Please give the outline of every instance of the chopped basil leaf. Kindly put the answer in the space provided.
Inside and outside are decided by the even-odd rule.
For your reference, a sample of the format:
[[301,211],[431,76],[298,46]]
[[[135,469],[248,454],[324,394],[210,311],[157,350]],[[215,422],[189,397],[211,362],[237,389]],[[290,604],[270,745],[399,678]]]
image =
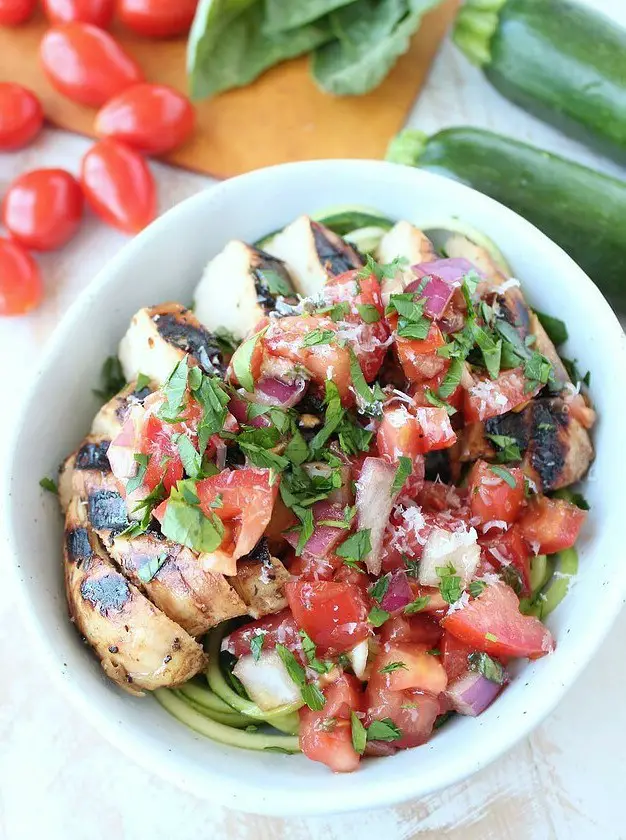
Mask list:
[[307,684],[301,688],[301,695],[305,703],[311,710],[318,711],[322,710],[325,706],[326,700],[323,693],[317,685],[310,683],[312,684]]
[[254,392],[254,380],[251,370],[251,362],[254,351],[259,340],[264,334],[268,328],[266,327],[241,344],[235,352],[231,360],[232,368],[238,382],[247,392]]
[[381,602],[387,592],[390,581],[390,575],[386,574],[378,579],[370,588],[370,596],[379,603]]
[[548,359],[540,353],[534,350],[530,357],[526,361],[524,367],[524,374],[530,381],[545,384],[548,382],[552,370],[552,366]]
[[447,414],[451,416],[456,413],[456,409],[452,406],[447,403],[439,397],[429,388],[427,388],[424,393],[426,400],[433,406],[446,409]]
[[315,684],[307,684],[305,670],[296,659],[293,653],[286,648],[283,644],[277,644],[275,649],[284,664],[291,679],[300,689],[302,697],[307,706],[313,710],[318,711],[324,707],[326,701],[322,692]]
[[56,482],[52,479],[48,477],[42,477],[39,482],[39,486],[43,489],[54,494],[58,494],[58,487]]
[[223,429],[227,413],[227,408],[230,398],[218,377],[203,376],[199,386],[194,393],[195,398],[202,408],[203,413],[198,426],[198,449],[200,456],[204,454],[210,437],[214,434],[219,434]]
[[223,327],[219,327],[213,332],[221,351],[227,354],[232,354],[237,348],[240,342],[230,331]]
[[436,656],[440,656],[442,651],[438,648],[432,648],[428,650],[425,652],[429,655]]
[[481,276],[473,269],[464,275],[462,282],[463,287],[465,288],[470,296],[473,296],[476,291],[477,287],[481,281]]
[[484,590],[487,586],[486,582],[481,580],[475,580],[470,583],[468,588],[469,592],[472,597],[478,597]]
[[356,307],[363,321],[367,324],[375,323],[381,320],[380,312],[374,304],[357,304]]
[[464,367],[464,362],[460,359],[453,359],[441,385],[438,390],[438,397],[443,400],[452,395],[460,383]]
[[305,347],[327,344],[331,343],[337,333],[331,330],[314,329],[305,335],[302,341],[302,346]]
[[366,746],[367,738],[367,733],[364,726],[354,711],[351,711],[351,726],[352,742],[354,750],[359,754],[363,754]]
[[375,740],[388,742],[398,740],[402,737],[402,732],[390,718],[373,721],[367,729],[367,741],[373,741]]
[[357,357],[352,348],[349,349],[350,361],[350,371],[353,387],[357,394],[366,405],[368,405],[374,402],[374,394],[371,387],[367,384]]
[[201,457],[191,441],[187,436],[182,433],[173,437],[173,440],[178,450],[185,471],[191,478],[196,479],[201,476]]
[[400,319],[398,323],[397,335],[401,337],[418,340],[424,340],[428,336],[430,329],[430,321],[424,317],[420,322],[409,322],[404,319]]
[[[220,546],[224,533],[224,526],[218,517],[214,514],[210,517],[206,516],[198,506],[188,500],[189,496],[185,492],[185,482],[179,482],[176,488],[172,490],[167,504],[161,530],[165,536],[198,552],[213,552]],[[183,487],[179,488],[180,483]]]
[[439,587],[441,595],[446,602],[452,604],[459,600],[463,590],[461,584],[461,578],[456,574],[456,570],[450,562],[447,566],[439,566],[434,569],[440,581]]
[[535,314],[550,339],[554,344],[557,347],[566,342],[568,338],[568,332],[565,323],[560,319],[535,310]]
[[166,401],[158,412],[158,416],[162,419],[172,422],[178,417],[180,411],[183,406],[187,385],[189,369],[186,355],[177,363],[162,389],[165,397]]
[[494,434],[485,434],[485,437],[493,442],[498,448],[497,458],[499,462],[519,461],[522,457],[519,445],[516,439],[510,436]]
[[165,563],[168,559],[168,555],[167,552],[163,552],[156,557],[151,558],[150,560],[139,568],[137,572],[139,578],[145,583],[149,583],[155,576],[159,570]]
[[350,305],[346,302],[339,302],[332,307],[329,311],[329,315],[332,321],[336,323],[345,319],[350,311]]
[[399,661],[395,662],[391,662],[379,669],[379,673],[384,674],[388,674],[400,669],[408,670],[408,666],[404,662]]
[[330,662],[322,662],[317,658],[316,647],[312,640],[304,630],[300,630],[299,633],[302,641],[302,645],[309,667],[318,673],[323,674],[327,673],[334,665]]
[[325,421],[323,428],[314,436],[310,443],[310,448],[313,453],[322,449],[328,440],[336,430],[344,416],[344,411],[337,386],[331,381],[327,379],[326,383],[325,404],[326,402]]
[[508,469],[502,466],[496,465],[490,465],[489,467],[490,471],[506,482],[513,490],[516,486],[516,480]]
[[404,607],[403,613],[409,615],[414,614],[423,611],[430,602],[430,596],[422,596],[417,598],[412,602]]
[[138,373],[136,381],[134,390],[138,392],[144,389],[150,385],[151,381],[150,377],[142,373]]
[[254,661],[257,662],[259,661],[261,653],[265,639],[265,634],[260,632],[256,632],[250,640],[250,650]]
[[349,568],[361,574],[366,574],[365,570],[359,565],[360,561],[353,560],[352,558],[343,558],[343,563]]
[[148,465],[150,461],[151,457],[149,454],[139,454],[137,453],[133,455],[134,461],[138,464],[136,472],[128,481],[125,489],[127,494],[131,493],[136,490],[142,485]]
[[399,462],[391,488],[391,493],[392,497],[397,495],[402,489],[406,481],[412,472],[412,463],[411,459],[405,456],[399,456]]
[[337,433],[340,447],[347,455],[355,455],[362,451],[368,452],[374,432],[365,430],[362,426],[357,423],[353,422],[349,416],[345,415],[337,429]]
[[349,559],[355,562],[361,562],[368,556],[372,548],[370,538],[370,529],[364,529],[354,533],[338,546],[335,553],[340,557]]
[[309,448],[305,440],[300,431],[295,427],[292,437],[284,451],[284,457],[288,459],[290,462],[299,466],[306,461],[309,456]]
[[104,362],[101,371],[101,388],[92,390],[94,394],[99,397],[105,402],[111,399],[125,387],[126,383],[121,364],[117,356],[110,356]]
[[369,623],[375,627],[379,627],[383,625],[390,617],[390,613],[380,608],[381,607],[374,606],[370,611],[368,615],[368,619]]
[[487,679],[499,685],[503,684],[505,680],[505,672],[503,666],[498,662],[493,659],[487,654],[483,652],[473,652],[468,657],[468,661],[470,669],[479,673]]
[[345,517],[341,520],[321,520],[316,524],[348,530],[351,526],[356,513],[356,506],[346,506],[343,512]]
[[373,274],[379,281],[386,279],[392,279],[399,272],[408,265],[408,259],[405,257],[397,257],[388,264],[380,264],[376,262],[370,254],[366,254],[366,265],[357,272],[357,279],[365,279]]
[[473,332],[474,339],[481,351],[486,369],[489,375],[492,380],[497,378],[500,371],[502,344],[502,339],[495,340],[482,328],[477,325],[473,325]]
[[418,579],[419,573],[419,566],[420,564],[418,560],[412,560],[407,557],[403,555],[403,559],[407,575]]
[[256,268],[255,273],[259,281],[265,286],[272,295],[278,295],[288,297],[293,296],[293,290],[290,285],[283,276],[276,271],[271,269],[266,269]]

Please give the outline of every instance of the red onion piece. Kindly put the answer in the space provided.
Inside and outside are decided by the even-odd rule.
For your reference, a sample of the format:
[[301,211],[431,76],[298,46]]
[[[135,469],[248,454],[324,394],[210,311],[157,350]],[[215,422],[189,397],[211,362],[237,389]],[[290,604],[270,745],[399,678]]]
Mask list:
[[291,384],[275,378],[262,378],[256,384],[254,397],[260,404],[274,406],[286,409],[295,406],[302,398],[307,388],[308,382],[301,378],[296,379]]
[[219,470],[223,470],[226,466],[227,446],[224,442],[218,435],[212,436],[212,441],[214,444],[216,452],[216,466]]
[[398,570],[392,574],[388,588],[381,602],[381,608],[386,611],[391,613],[403,608],[413,601],[413,595],[406,572],[403,570]]
[[369,529],[370,533],[371,550],[365,561],[369,573],[376,575],[380,574],[381,564],[381,553],[383,537],[392,509],[396,494],[392,494],[391,488],[396,474],[396,467],[382,458],[368,457],[364,461],[357,484],[356,501],[358,530]]
[[397,748],[392,743],[380,741],[371,741],[366,744],[365,751],[365,755],[380,757],[385,757],[393,755],[397,752]]
[[424,313],[434,319],[440,318],[451,299],[455,289],[460,286],[464,275],[471,271],[480,272],[467,260],[463,258],[448,258],[420,264],[413,266],[412,270],[418,278],[406,287],[405,292],[415,292],[420,285],[422,278],[426,276],[431,277],[419,294],[425,300]]
[[248,420],[248,412],[250,407],[253,403],[243,397],[235,396],[230,399],[229,409],[232,414],[239,423],[257,428],[267,427],[271,425],[269,418],[264,415],[260,415]]
[[445,693],[453,709],[462,715],[477,716],[485,710],[500,692],[501,686],[478,673],[470,671],[458,678],[450,685]]
[[[316,523],[326,520],[335,521],[342,521],[344,517],[343,507],[326,501],[318,501],[312,507],[313,518],[315,525],[313,533],[305,545],[304,551],[308,554],[318,557],[326,557],[331,551],[346,534],[345,529]],[[294,547],[298,544],[299,535],[297,531],[291,531],[284,534],[285,539]]]

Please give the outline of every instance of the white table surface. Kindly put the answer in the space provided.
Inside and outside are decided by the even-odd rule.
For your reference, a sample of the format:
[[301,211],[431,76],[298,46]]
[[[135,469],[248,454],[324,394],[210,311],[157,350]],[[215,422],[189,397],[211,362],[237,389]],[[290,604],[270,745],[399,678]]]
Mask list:
[[[387,810],[349,816],[293,820],[256,817],[226,810],[174,788],[124,758],[72,710],[63,695],[42,674],[35,642],[24,631],[22,618],[16,611],[7,574],[0,588],[0,646],[3,667],[0,683],[0,838],[51,840],[192,840],[231,838],[235,840],[361,840],[447,837],[451,840],[617,840],[626,836],[623,816],[626,772],[626,662],[623,652],[626,635],[626,612],[622,614],[601,651],[553,715],[529,738],[500,760],[467,781],[418,802]],[[27,318],[0,320],[0,367],[5,410],[0,413],[0,466],[2,470],[2,443],[15,415],[13,410],[51,333],[69,305],[100,268],[126,242],[124,237],[89,218],[77,238],[63,251],[41,257],[47,290],[44,305]],[[409,121],[428,132],[453,124],[472,124],[501,131],[619,174],[619,168],[557,133],[503,100],[447,41],[440,51],[428,83]],[[88,141],[63,132],[47,130],[35,144],[17,154],[0,156],[0,197],[12,177],[29,168],[60,165],[74,172]],[[162,211],[211,183],[210,179],[156,165]],[[593,4],[626,26],[626,0],[593,0]]]

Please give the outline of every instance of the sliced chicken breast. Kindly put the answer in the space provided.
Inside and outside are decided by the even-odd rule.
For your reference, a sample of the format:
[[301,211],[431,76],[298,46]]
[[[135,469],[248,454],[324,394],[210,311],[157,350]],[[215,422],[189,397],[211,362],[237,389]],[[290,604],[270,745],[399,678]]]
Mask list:
[[247,613],[246,605],[222,574],[203,570],[197,556],[190,549],[165,539],[159,534],[148,532],[136,537],[114,536],[109,551],[128,579],[140,589],[160,609],[179,624],[192,636],[198,636],[221,622]]
[[179,361],[188,354],[194,357],[204,372],[210,375],[224,376],[225,366],[216,337],[202,325],[191,311],[177,303],[166,303],[158,306],[140,309],[133,317],[128,330],[119,345],[119,357],[124,374],[130,382],[141,372],[160,386],[166,381]]
[[337,276],[349,270],[362,267],[364,263],[363,257],[353,246],[324,226],[306,216],[301,216],[272,238],[266,246],[266,251],[271,255],[283,261],[289,272],[296,290],[302,297],[317,298],[329,277]]
[[377,250],[377,258],[380,263],[390,263],[399,256],[407,259],[409,265],[435,261],[438,257],[433,244],[423,231],[406,221],[399,221],[383,236]]
[[72,497],[77,496],[86,502],[90,494],[94,491],[101,490],[117,492],[117,486],[109,464],[107,453],[110,442],[110,438],[99,435],[89,435],[75,452],[70,455],[61,466],[59,474],[59,498],[62,510],[66,510]]
[[290,578],[290,574],[281,562],[270,554],[266,540],[262,539],[254,551],[237,561],[237,576],[229,579],[233,587],[247,605],[246,610],[248,614],[255,618],[278,612],[288,606],[283,591],[284,586]]
[[100,408],[93,421],[91,429],[91,435],[106,437],[111,440],[117,436],[121,430],[124,421],[133,405],[142,404],[144,400],[156,387],[154,382],[138,390],[135,379],[121,391]]
[[243,339],[252,331],[261,318],[275,309],[277,296],[289,297],[295,296],[289,273],[283,261],[239,240],[233,240],[215,257],[207,264],[202,278],[194,293],[194,312],[201,323],[212,332],[223,327],[239,339]]
[[80,500],[73,498],[68,508],[65,527],[64,552],[65,578],[70,617],[98,657],[106,674],[121,687],[133,694],[166,686],[175,686],[188,680],[204,667],[206,660],[202,647],[181,627],[166,616],[120,573],[106,554],[97,536],[87,522]]

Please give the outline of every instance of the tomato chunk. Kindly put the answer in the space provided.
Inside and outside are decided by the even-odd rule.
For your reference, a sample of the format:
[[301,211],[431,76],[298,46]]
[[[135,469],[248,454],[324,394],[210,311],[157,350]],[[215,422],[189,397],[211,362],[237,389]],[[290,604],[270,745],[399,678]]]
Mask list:
[[465,393],[464,411],[466,422],[484,421],[490,418],[501,415],[530,400],[544,386],[539,383],[532,389],[526,390],[530,381],[525,377],[521,368],[517,368],[503,371],[493,381],[486,376],[474,376],[474,382]]
[[445,344],[445,340],[441,331],[434,321],[432,322],[427,337],[422,340],[405,338],[394,333],[396,351],[398,359],[406,377],[410,382],[419,383],[430,380],[444,372],[449,366],[449,360],[437,354],[437,350]]
[[327,651],[341,652],[352,648],[370,634],[370,629],[367,623],[368,605],[362,591],[354,584],[335,581],[291,581],[286,584],[284,591],[296,622],[298,626],[306,631],[316,645]]
[[442,635],[442,630],[439,624],[423,614],[407,615],[394,615],[382,626],[380,636],[383,643],[391,642],[408,643],[415,643],[425,645],[429,650],[436,647]]
[[458,639],[448,631],[444,631],[439,647],[442,655],[442,662],[448,678],[450,683],[468,670],[468,657],[475,649],[467,645]]
[[524,476],[522,470],[516,467],[509,468],[498,465],[493,466],[479,459],[472,468],[469,478],[469,498],[472,515],[478,518],[481,524],[492,522],[500,522],[511,523],[517,518],[524,501]]
[[427,652],[429,648],[425,645],[397,642],[393,641],[384,645],[374,661],[369,685],[373,688],[381,686],[397,692],[407,689],[418,689],[436,695],[445,690],[447,685],[447,675],[438,657]]
[[359,684],[355,676],[344,674],[323,691],[326,701],[322,710],[314,711],[305,706],[299,711],[300,723],[299,741],[302,751],[309,759],[323,763],[336,772],[350,772],[357,769],[360,761],[360,756],[354,749],[352,742],[351,711],[361,711],[363,700]]
[[223,647],[238,658],[251,653],[250,643],[252,639],[259,634],[263,635],[263,650],[274,649],[277,643],[282,644],[290,650],[295,651],[301,649],[301,641],[296,624],[291,613],[287,608],[279,613],[264,617],[240,627],[224,638]]
[[379,454],[387,456],[395,461],[402,456],[414,459],[430,451],[448,448],[456,442],[456,435],[451,426],[449,417],[445,409],[433,407],[418,407],[410,411],[406,406],[385,409],[377,434],[377,445]]
[[585,511],[567,501],[540,496],[532,499],[519,522],[519,527],[524,538],[536,552],[550,554],[572,547],[575,543],[587,515]]
[[[433,695],[414,689],[395,691],[380,685],[373,686],[369,685],[366,694],[367,711],[366,725],[370,725],[375,720],[391,719],[401,732],[401,738],[384,745],[396,749],[403,749],[421,745],[429,739],[436,719],[441,711],[440,700]],[[372,747],[368,746],[367,753],[373,752],[376,742],[372,742]]]
[[508,530],[503,533],[492,536],[481,536],[479,540],[483,559],[489,563],[499,569],[510,565],[519,572],[522,587],[519,594],[526,595],[530,592],[530,566],[531,552],[528,545],[522,536],[521,530],[517,524],[513,524]]
[[489,586],[465,607],[445,617],[442,622],[444,629],[469,646],[496,657],[507,656],[535,659],[542,657],[554,649],[554,641],[549,630],[535,617],[522,615],[519,610],[519,601],[512,588],[502,582]]

